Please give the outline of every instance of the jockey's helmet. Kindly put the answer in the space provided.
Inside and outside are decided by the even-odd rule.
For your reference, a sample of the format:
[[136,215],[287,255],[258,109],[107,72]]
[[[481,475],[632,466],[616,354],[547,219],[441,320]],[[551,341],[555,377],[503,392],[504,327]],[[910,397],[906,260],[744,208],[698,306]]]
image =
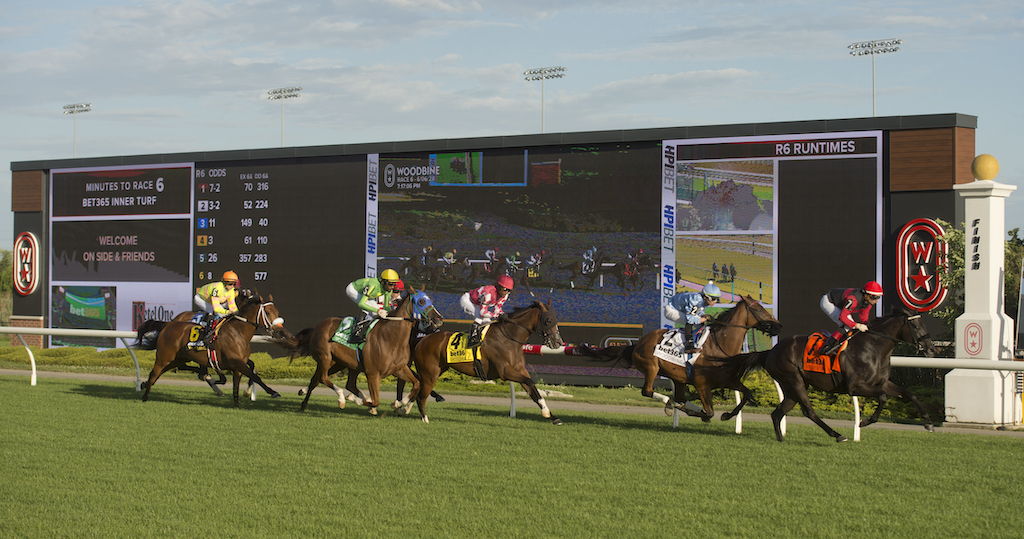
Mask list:
[[718,299],[721,297],[721,289],[712,282],[710,282],[704,286],[701,293],[709,298]]
[[395,270],[391,269],[386,269],[382,271],[379,277],[380,281],[385,284],[390,284],[393,289],[396,282],[399,281],[399,275]]
[[223,273],[221,280],[225,283],[231,283],[237,286],[239,280],[238,275],[234,272],[229,270]]
[[874,281],[869,281],[864,285],[863,289],[863,293],[875,296],[883,296],[883,288],[878,282]]
[[506,275],[501,275],[503,276],[499,276],[496,282],[497,286],[501,287],[510,291],[514,288],[514,281],[510,276]]

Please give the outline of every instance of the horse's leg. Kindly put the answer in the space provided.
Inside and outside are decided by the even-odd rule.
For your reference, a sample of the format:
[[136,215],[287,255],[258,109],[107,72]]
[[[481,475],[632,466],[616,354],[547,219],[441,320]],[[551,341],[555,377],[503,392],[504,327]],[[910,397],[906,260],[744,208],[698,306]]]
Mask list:
[[232,370],[233,399],[234,407],[240,407],[239,390],[240,386],[241,372],[237,370]]
[[710,422],[714,414],[713,401],[710,384],[707,383],[705,379],[701,378],[699,383],[694,383],[695,386],[702,404],[702,410],[699,417],[705,422]]
[[[923,420],[923,425],[926,430],[930,432],[935,431],[929,415],[926,410],[917,398],[908,390],[888,380],[883,385],[883,390],[886,395],[897,396],[902,399],[911,403],[915,406],[919,414]],[[882,406],[882,401],[880,397],[879,408],[872,417],[879,413]]]
[[[255,371],[252,365],[253,365],[251,361],[247,361],[242,370],[241,373],[246,375],[250,381],[256,384],[269,394],[270,398],[280,398],[280,393],[268,386]],[[237,396],[237,388],[238,384],[236,381],[235,386]]]
[[160,376],[176,363],[176,352],[161,354],[158,349],[153,367],[146,382],[143,383],[145,389],[142,396],[142,402],[147,401],[151,388]]
[[550,419],[553,425],[561,425],[562,421],[552,414],[546,403],[546,401],[540,393],[525,367],[524,365],[518,369],[508,370],[501,374],[501,378],[508,381],[519,383],[522,387],[541,410],[542,417]]
[[[849,439],[833,429],[818,416],[812,406],[805,388],[801,382],[800,386],[792,388],[797,395],[792,395],[785,386],[782,387],[787,399],[794,398],[801,408],[805,416],[811,420],[830,436],[834,438],[836,442],[844,442]],[[775,419],[775,415],[773,411],[773,420]]]
[[358,369],[349,369],[346,385],[343,391],[348,393],[346,398],[358,405],[364,405],[366,400],[365,396],[357,386],[357,382],[359,373]]
[[877,396],[877,404],[875,409],[871,416],[864,419],[860,422],[860,427],[865,427],[878,421],[880,415],[886,404],[888,397],[884,393]]
[[380,389],[381,377],[379,373],[375,371],[366,371],[366,375],[369,393],[369,399],[364,402],[365,405],[369,407],[369,411],[371,415],[378,415],[378,411],[377,408],[379,404],[380,394]]
[[400,383],[408,382],[412,384],[412,388],[405,400],[397,400],[393,403],[394,409],[404,409],[403,414],[408,414],[411,410],[413,403],[413,399],[418,399],[418,395],[421,389],[421,384],[415,373],[410,369],[408,365],[403,365],[401,369],[396,374]]
[[641,390],[641,394],[646,397],[659,400],[665,405],[665,415],[672,415],[672,400],[666,395],[653,392],[653,385],[659,369],[656,358],[653,363],[642,359],[643,364],[638,362],[635,367],[644,374],[644,384]]
[[728,420],[736,416],[749,401],[752,396],[750,389],[740,382],[737,383],[727,388],[732,389],[741,393],[742,397],[740,401],[733,410],[722,414],[721,419],[724,421]]

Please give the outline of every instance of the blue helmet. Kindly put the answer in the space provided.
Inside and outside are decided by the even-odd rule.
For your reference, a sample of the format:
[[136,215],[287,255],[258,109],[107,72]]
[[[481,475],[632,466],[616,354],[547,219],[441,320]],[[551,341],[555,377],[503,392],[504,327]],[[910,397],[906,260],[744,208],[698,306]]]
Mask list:
[[710,280],[709,283],[702,288],[702,294],[708,297],[717,299],[721,297],[721,289],[712,282]]

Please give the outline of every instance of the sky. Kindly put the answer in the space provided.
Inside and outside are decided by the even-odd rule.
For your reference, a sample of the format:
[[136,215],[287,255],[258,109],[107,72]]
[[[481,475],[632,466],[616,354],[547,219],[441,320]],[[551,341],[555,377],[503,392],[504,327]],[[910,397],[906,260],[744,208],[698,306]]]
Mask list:
[[[541,132],[541,83],[524,81],[524,69],[565,65],[567,76],[544,83],[543,132],[562,132],[868,117],[872,115],[871,59],[849,55],[847,44],[890,37],[904,40],[900,51],[875,57],[877,116],[959,113],[977,116],[976,153],[992,153],[1000,162],[998,181],[1024,188],[1024,70],[1024,1],[749,1],[398,0],[240,1],[53,0],[46,2],[0,1],[0,162],[276,147],[288,146],[529,134]],[[0,175],[0,236],[13,243],[9,164]],[[1024,227],[1024,189],[1007,199],[1006,228]],[[282,104],[265,99],[268,88],[302,86],[302,96]],[[89,102],[94,110],[74,117],[62,115],[63,104]]]

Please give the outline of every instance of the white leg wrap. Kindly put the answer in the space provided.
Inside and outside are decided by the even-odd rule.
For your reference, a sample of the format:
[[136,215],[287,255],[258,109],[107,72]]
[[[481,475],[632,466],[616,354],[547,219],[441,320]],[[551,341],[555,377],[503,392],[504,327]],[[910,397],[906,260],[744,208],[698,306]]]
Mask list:
[[346,395],[347,391],[342,388],[338,388],[336,385],[335,389],[338,399],[339,408],[343,409],[346,405]]
[[670,398],[666,395],[659,393],[655,392],[653,396],[653,398],[660,400],[663,404],[667,404],[670,402]]
[[538,403],[541,409],[542,417],[547,418],[551,418],[551,413],[548,407],[544,398],[539,398]]

